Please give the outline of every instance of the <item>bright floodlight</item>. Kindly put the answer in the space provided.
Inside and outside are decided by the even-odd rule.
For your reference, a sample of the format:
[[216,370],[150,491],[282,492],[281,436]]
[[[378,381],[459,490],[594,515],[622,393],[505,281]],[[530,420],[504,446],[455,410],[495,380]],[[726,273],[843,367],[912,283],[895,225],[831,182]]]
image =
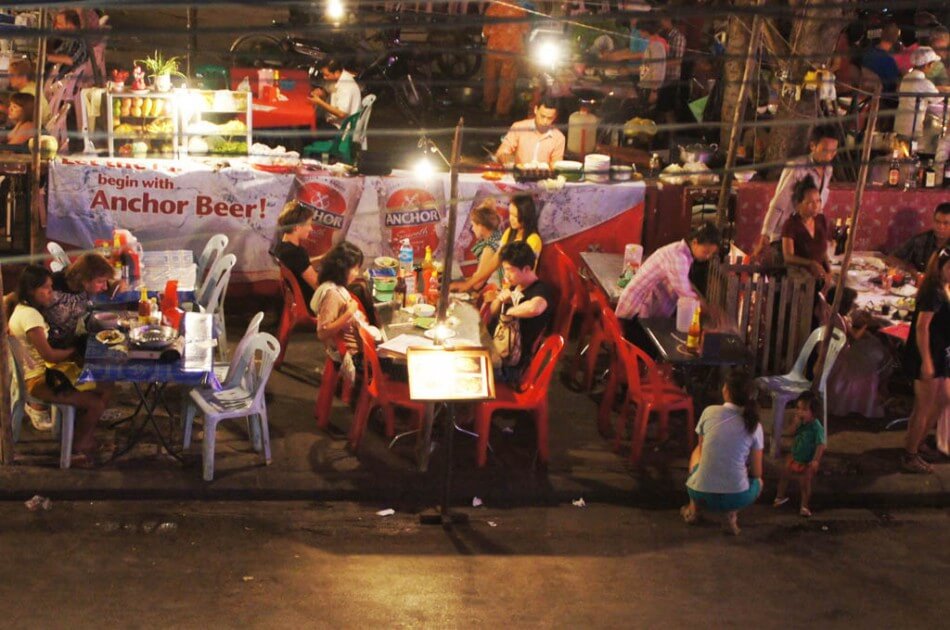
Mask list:
[[342,0],[328,0],[326,8],[326,14],[327,18],[334,22],[340,22],[345,16],[345,9]]
[[435,168],[431,160],[427,156],[423,156],[417,161],[413,167],[413,171],[416,178],[423,181],[428,181],[432,179],[435,173]]
[[555,68],[562,59],[564,52],[562,44],[556,40],[546,39],[539,42],[534,49],[534,59],[537,64],[549,68]]

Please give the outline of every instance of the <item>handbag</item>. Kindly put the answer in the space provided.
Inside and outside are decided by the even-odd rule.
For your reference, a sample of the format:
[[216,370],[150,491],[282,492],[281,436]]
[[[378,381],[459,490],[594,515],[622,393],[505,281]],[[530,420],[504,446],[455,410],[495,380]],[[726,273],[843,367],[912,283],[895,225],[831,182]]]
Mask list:
[[95,383],[77,383],[82,370],[79,365],[73,362],[66,361],[53,364],[48,364],[45,373],[45,380],[47,385],[54,393],[59,394],[66,393],[72,391],[89,391],[95,388]]
[[518,318],[506,315],[503,310],[493,334],[492,343],[492,353],[501,360],[501,365],[507,367],[520,365],[522,350],[520,324]]

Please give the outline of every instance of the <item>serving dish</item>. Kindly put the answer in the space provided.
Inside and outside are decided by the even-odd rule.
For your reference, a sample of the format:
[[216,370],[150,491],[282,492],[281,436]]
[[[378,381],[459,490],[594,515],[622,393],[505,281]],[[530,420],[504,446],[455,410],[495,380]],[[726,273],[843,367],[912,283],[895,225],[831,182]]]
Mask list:
[[145,325],[132,329],[129,334],[129,339],[131,343],[137,347],[145,349],[162,349],[167,347],[176,341],[179,336],[178,331],[173,328],[166,326]]

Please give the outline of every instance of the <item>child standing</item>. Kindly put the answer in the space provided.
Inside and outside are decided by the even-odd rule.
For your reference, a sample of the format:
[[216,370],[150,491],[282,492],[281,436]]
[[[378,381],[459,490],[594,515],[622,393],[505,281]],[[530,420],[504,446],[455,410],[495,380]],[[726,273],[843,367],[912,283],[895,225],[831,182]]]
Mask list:
[[801,494],[800,516],[809,518],[812,514],[809,508],[813,478],[818,470],[821,458],[826,448],[826,436],[824,426],[818,418],[819,412],[819,401],[813,392],[805,391],[795,400],[795,416],[792,423],[794,438],[791,453],[787,459],[786,465],[781,471],[776,497],[773,503],[773,507],[779,507],[789,500],[786,493],[789,478],[799,479]]

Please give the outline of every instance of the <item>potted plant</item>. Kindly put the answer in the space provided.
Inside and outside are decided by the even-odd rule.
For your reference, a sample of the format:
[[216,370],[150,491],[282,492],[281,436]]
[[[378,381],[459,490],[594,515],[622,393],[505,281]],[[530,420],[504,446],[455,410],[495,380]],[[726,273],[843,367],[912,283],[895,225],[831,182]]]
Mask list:
[[152,78],[154,87],[157,91],[166,92],[171,89],[171,78],[173,75],[180,78],[186,78],[179,70],[179,57],[175,57],[165,58],[160,52],[156,50],[154,56],[139,60],[134,62],[144,67]]

